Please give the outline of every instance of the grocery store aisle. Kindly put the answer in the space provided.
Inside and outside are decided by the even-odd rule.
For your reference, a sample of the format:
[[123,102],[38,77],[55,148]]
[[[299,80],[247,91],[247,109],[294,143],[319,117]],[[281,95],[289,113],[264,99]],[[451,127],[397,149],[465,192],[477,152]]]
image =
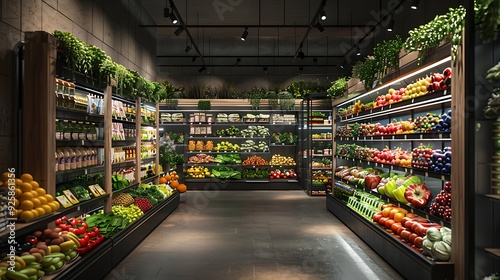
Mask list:
[[190,191],[181,195],[181,203],[178,209],[173,213],[125,259],[105,278],[106,280],[121,279],[204,279],[288,279],[404,279],[325,208],[325,197],[309,197],[301,191]]

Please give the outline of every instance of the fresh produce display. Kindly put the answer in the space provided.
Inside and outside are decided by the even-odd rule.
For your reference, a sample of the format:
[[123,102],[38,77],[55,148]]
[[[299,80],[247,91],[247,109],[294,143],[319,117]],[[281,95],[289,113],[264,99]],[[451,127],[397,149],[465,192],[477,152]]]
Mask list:
[[239,154],[235,153],[234,154],[228,153],[230,154],[219,154],[214,158],[213,162],[217,163],[226,164],[241,164],[242,162],[241,156]]
[[194,156],[189,157],[188,159],[188,163],[212,163],[214,162],[214,158],[213,156],[202,153],[201,153]]
[[175,142],[173,143],[180,144],[184,143],[185,138],[183,133],[170,132],[166,132],[164,136],[171,140]]
[[242,178],[253,179],[259,179],[268,178],[269,176],[269,169],[267,168],[259,168],[251,169],[247,168],[242,170],[242,175],[241,173]]
[[248,113],[242,117],[244,122],[269,122],[270,116],[269,114],[258,114],[256,115]]
[[323,158],[320,160],[314,160],[311,162],[313,170],[315,168],[330,168],[332,163],[332,160],[328,158]]
[[[105,238],[109,238],[127,227],[131,223],[129,219],[123,216],[117,215],[112,212],[105,214],[101,212],[86,217],[86,221],[89,227],[98,227],[100,232]],[[121,207],[120,210],[123,211],[123,206],[114,206],[117,207]],[[137,210],[141,210],[137,208]],[[136,214],[139,215],[139,213]]]
[[212,168],[212,172],[210,176],[214,178],[225,179],[241,179],[242,173],[230,167],[224,166],[216,166]]
[[282,169],[284,170],[278,169],[273,170],[275,171],[270,171],[269,174],[269,178],[272,179],[279,179],[296,178],[297,176],[297,175],[293,169]]
[[451,117],[452,112],[453,111],[449,110],[447,112],[440,115],[439,118],[438,124],[437,124],[432,127],[432,131],[441,132],[446,132],[446,133],[451,131]]
[[323,133],[315,133],[311,134],[311,139],[316,140],[331,140],[332,138],[332,133],[330,132],[325,132]]
[[204,166],[190,166],[186,171],[186,178],[190,178],[199,179],[206,178],[211,176],[209,169]]
[[408,187],[413,184],[418,184],[422,183],[420,177],[413,175],[406,176],[399,174],[389,174],[392,176],[387,176],[384,174],[381,175],[382,179],[377,187],[377,191],[381,194],[395,199],[404,204],[408,204],[408,201],[405,196],[405,192]]
[[236,122],[241,122],[241,120],[240,115],[236,113],[230,114],[229,115],[225,113],[218,113],[216,117],[216,121],[219,123]]
[[406,167],[411,167],[412,154],[408,151],[397,148],[392,150],[387,147],[380,151],[375,151],[373,161],[384,164],[389,164],[401,166]]
[[285,156],[283,156],[279,154],[274,154],[269,162],[269,165],[287,165],[289,166],[296,165],[296,164],[295,160],[291,157]]
[[433,148],[430,144],[425,146],[421,143],[418,147],[414,148],[412,154],[412,168],[428,169],[431,162],[431,157],[434,151],[433,152]]
[[132,196],[128,193],[123,193],[119,194],[115,197],[113,197],[112,204],[113,205],[119,205],[127,207],[134,203],[134,200]]
[[213,141],[210,141],[210,140],[205,143],[204,141],[200,140],[195,141],[193,140],[189,140],[188,145],[188,150],[191,151],[195,151],[193,150],[200,151],[212,151],[214,147],[214,145]]
[[291,132],[284,132],[282,133],[273,133],[271,136],[271,143],[280,144],[295,144],[298,138],[298,136]]
[[347,206],[368,220],[372,221],[372,217],[380,208],[380,206],[384,204],[384,201],[378,197],[368,193],[359,190],[355,190],[352,195],[348,197]]
[[314,170],[312,174],[312,185],[323,185],[328,183],[331,182],[332,176],[332,171],[330,170]]
[[430,113],[425,114],[427,115],[417,117],[414,121],[415,125],[414,127],[415,133],[428,133],[432,131],[434,127],[438,125],[440,121],[440,116],[436,114]]
[[134,197],[134,203],[142,212],[146,212],[152,208],[153,206],[150,201],[149,199],[145,198],[136,197],[135,199]]
[[452,214],[451,201],[452,197],[451,190],[451,182],[447,181],[444,186],[444,189],[438,194],[437,194],[430,207],[430,214],[444,219],[451,222]]
[[425,237],[423,239],[422,245],[423,253],[431,257],[437,261],[449,261],[451,256],[452,234],[451,228],[443,227],[431,227],[427,229]]
[[213,150],[216,151],[223,151],[221,152],[230,151],[238,151],[241,149],[240,145],[231,143],[232,142],[227,141],[223,141],[218,143],[217,143],[215,147],[213,147]]
[[215,135],[219,136],[230,137],[240,136],[241,134],[240,129],[233,125],[231,126],[223,129],[219,129],[215,131]]
[[167,196],[161,191],[156,188],[155,186],[146,184],[142,184],[139,188],[134,188],[129,191],[129,193],[134,199],[137,198],[147,198],[153,206],[157,205],[160,201],[164,200]]
[[269,150],[269,148],[268,144],[264,141],[260,141],[256,142],[254,140],[248,139],[250,140],[247,140],[241,144],[241,150],[249,152],[264,152]]
[[134,204],[130,204],[132,205],[126,207],[124,206],[118,205],[112,206],[112,213],[113,215],[127,219],[130,224],[139,218],[144,215],[144,212],[138,207]]
[[247,157],[242,163],[243,166],[266,166],[270,164],[266,161],[266,160],[259,156],[258,156],[255,155]]
[[131,183],[120,174],[117,174],[112,176],[112,189],[115,190],[119,190],[128,187],[130,184]]
[[255,137],[259,136],[263,137],[270,136],[269,128],[268,128],[264,126],[249,126],[245,129],[241,130],[241,135],[244,137]]
[[415,207],[418,208],[425,208],[432,198],[432,194],[430,190],[423,184],[419,183],[421,184],[412,184],[407,187],[404,193],[404,198]]
[[353,105],[351,105],[346,108],[339,108],[338,113],[339,117],[346,117],[361,112],[362,109],[368,110],[391,105],[399,102],[417,98],[425,95],[447,89],[450,86],[452,73],[451,68],[447,67],[442,73],[434,73],[424,78],[420,78],[415,82],[399,89],[390,88],[387,93],[379,96],[365,104],[361,104],[360,100],[356,101]]
[[2,174],[3,186],[9,186],[9,180],[15,181],[15,190],[14,201],[8,201],[13,204],[15,211],[8,211],[12,218],[17,218],[23,220],[27,220],[39,217],[56,211],[60,208],[60,204],[54,199],[52,195],[46,193],[46,190],[40,186],[38,182],[33,179],[33,176],[27,173],[22,174],[20,178],[10,178],[10,173],[6,172]]
[[430,169],[435,172],[439,173],[450,174],[451,170],[451,164],[452,148],[450,147],[446,147],[442,150],[436,149],[431,156],[431,160],[429,166]]

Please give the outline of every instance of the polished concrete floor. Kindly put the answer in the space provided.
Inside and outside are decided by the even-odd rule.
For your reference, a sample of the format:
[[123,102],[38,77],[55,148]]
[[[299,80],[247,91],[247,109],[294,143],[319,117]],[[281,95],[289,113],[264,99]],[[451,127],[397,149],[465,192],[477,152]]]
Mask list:
[[403,279],[400,275],[325,208],[325,197],[309,197],[301,191],[190,191],[181,195],[181,205],[161,224],[125,259],[105,278],[106,280],[119,279],[172,279],[176,280],[191,279],[209,280],[238,279],[353,279]]

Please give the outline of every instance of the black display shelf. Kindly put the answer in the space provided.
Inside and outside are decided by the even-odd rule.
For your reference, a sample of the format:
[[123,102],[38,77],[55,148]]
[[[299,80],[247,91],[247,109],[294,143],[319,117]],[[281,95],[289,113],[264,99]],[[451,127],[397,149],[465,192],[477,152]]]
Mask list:
[[[431,221],[442,225],[451,228],[451,222],[439,217],[429,214],[428,207],[422,209],[416,208],[408,204],[402,204],[395,199],[381,194],[376,191],[365,188],[362,188],[363,192],[369,193],[382,199],[389,203],[393,204],[405,209],[409,212],[413,213],[419,216],[427,219]],[[349,188],[353,190],[360,189],[361,188],[353,185],[349,182],[335,176],[336,180],[335,184],[345,188]]]
[[121,168],[126,168],[130,167],[135,166],[135,159],[131,160],[130,160],[123,162],[118,163],[114,163],[113,162],[112,167],[113,170]]
[[295,147],[296,145],[295,143],[293,144],[276,143],[271,143],[270,146],[275,147]]
[[77,176],[85,174],[101,173],[104,172],[104,166],[96,165],[98,166],[94,166],[76,169],[66,170],[62,170],[56,171],[56,176],[59,175],[73,175]]
[[189,185],[190,190],[238,190],[242,191],[247,190],[298,190],[300,189],[298,181],[295,179],[271,179],[267,178],[257,179],[233,179],[223,180],[216,178],[208,178],[204,179],[186,179],[186,181]]
[[134,183],[124,188],[117,190],[113,190],[113,195],[114,195],[121,194],[119,193],[125,192],[131,189],[139,186],[139,183]]
[[59,147],[104,147],[104,140],[56,140],[56,146]]
[[384,164],[370,161],[363,160],[350,158],[342,156],[338,156],[334,156],[339,159],[342,159],[350,161],[354,163],[365,163],[370,166],[375,167],[386,168],[390,170],[394,170],[421,176],[426,177],[438,179],[445,181],[450,181],[451,179],[450,174],[439,173],[428,170],[410,167],[406,167],[388,164]]
[[113,116],[112,118],[112,122],[118,122],[122,123],[127,124],[135,125],[136,123],[134,119],[130,119],[124,118],[115,117]]
[[160,120],[159,125],[162,126],[160,125],[177,126],[183,126],[187,124],[188,123],[182,122],[161,122]]
[[154,175],[154,176],[147,178],[143,180],[141,180],[141,184],[147,184],[154,181],[155,180],[159,177],[158,175]]
[[57,107],[56,110],[56,118],[62,120],[70,120],[92,122],[96,123],[100,123],[104,121],[104,115],[96,114],[90,114],[85,111],[81,110],[77,110],[66,108]]
[[114,267],[122,260],[145,238],[168,216],[177,208],[180,202],[180,192],[174,192],[171,196],[162,201],[144,214],[144,215],[122,231],[111,237],[113,245],[112,256],[112,264],[109,269],[111,270]]
[[188,163],[184,165],[189,166],[203,166],[208,167],[221,166],[238,167],[242,166],[241,164],[237,164],[215,163],[211,162],[213,163]]
[[141,126],[143,126],[156,127],[156,123],[149,123],[141,122]]
[[156,159],[156,156],[152,156],[154,157],[142,158],[141,157],[141,161],[151,161]]
[[368,110],[363,111],[357,114],[344,117],[339,117],[339,121],[342,123],[347,123],[376,118],[386,116],[391,114],[409,111],[413,110],[416,107],[427,105],[429,106],[452,101],[451,100],[451,87],[447,89],[435,92],[413,99],[410,99],[386,106]]
[[136,142],[135,139],[127,139],[125,140],[113,140],[112,143],[112,147],[122,147],[131,146],[135,145]]
[[335,141],[382,141],[380,140],[386,141],[390,141],[394,140],[401,141],[416,141],[420,140],[431,141],[451,141],[451,132],[432,132],[430,133],[421,133],[401,134],[391,135],[371,136],[349,137],[335,137]]
[[450,262],[434,262],[403,243],[384,230],[353,211],[344,202],[330,195],[326,195],[326,208],[338,218],[384,259],[405,278],[410,280],[431,279],[454,279],[454,265]]
[[243,139],[261,139],[259,140],[266,139],[267,139],[271,136],[257,136],[249,137],[251,136],[246,137],[242,136],[223,136],[203,135],[192,135],[192,134],[187,137],[189,139],[197,140],[195,139],[212,139],[216,140],[219,139],[224,140]]
[[253,152],[249,151],[241,150],[239,151],[189,151],[185,153],[190,154],[198,154],[202,153],[207,154],[268,154],[271,152],[267,151],[255,151]]

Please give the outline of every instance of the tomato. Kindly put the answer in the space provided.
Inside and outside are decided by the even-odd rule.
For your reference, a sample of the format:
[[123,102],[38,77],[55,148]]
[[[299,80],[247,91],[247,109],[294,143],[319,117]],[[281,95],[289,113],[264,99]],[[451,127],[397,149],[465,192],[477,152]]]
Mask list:
[[404,240],[408,241],[409,239],[409,237],[412,233],[410,231],[406,230],[402,230],[400,234],[400,235]]
[[413,244],[414,244],[414,240],[419,236],[415,233],[411,233],[413,234],[410,234],[409,239],[409,241]]
[[389,220],[389,217],[383,217],[379,219],[379,224],[384,225],[385,225],[386,221]]
[[401,235],[401,233],[403,230],[407,230],[404,226],[400,226],[402,227],[398,228],[397,233],[399,235]]
[[401,223],[397,222],[394,222],[391,226],[391,230],[395,233],[397,233],[400,228],[402,227]]
[[394,215],[394,220],[397,222],[401,222],[404,217],[405,217],[405,213],[401,212],[399,212]]
[[374,222],[379,222],[380,218],[381,218],[383,217],[382,212],[378,212],[374,214],[373,217],[372,216]]
[[384,226],[390,229],[395,222],[393,219],[388,219],[385,223],[384,225],[386,225]]

